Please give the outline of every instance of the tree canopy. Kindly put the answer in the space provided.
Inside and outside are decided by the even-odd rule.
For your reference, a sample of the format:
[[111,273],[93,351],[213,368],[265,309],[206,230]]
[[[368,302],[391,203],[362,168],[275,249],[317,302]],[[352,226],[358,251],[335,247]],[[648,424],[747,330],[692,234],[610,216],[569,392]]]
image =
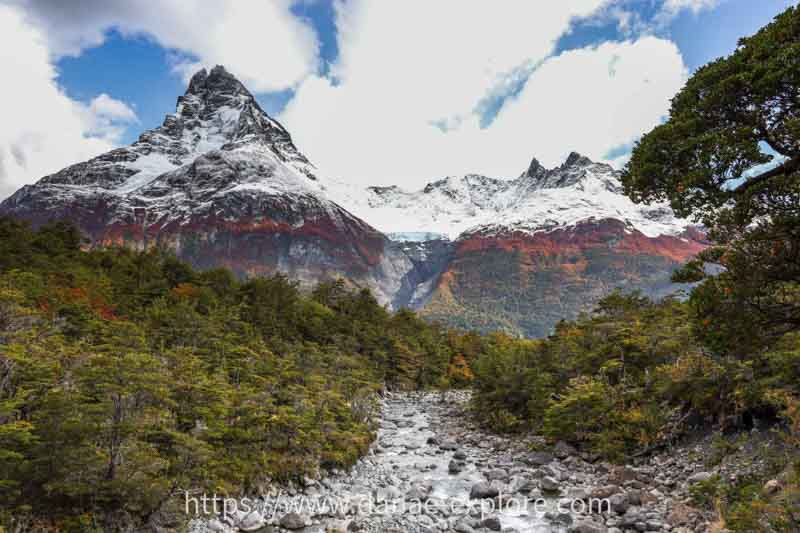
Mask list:
[[678,214],[695,217],[704,226],[713,244],[677,274],[676,279],[687,282],[703,282],[692,295],[695,314],[707,324],[698,332],[717,347],[746,356],[800,326],[800,148],[800,8],[791,7],[753,36],[741,39],[734,53],[700,68],[673,100],[668,120],[645,135],[637,145],[623,174],[624,189],[634,200],[645,202],[668,200]]
[[[673,99],[668,120],[644,136],[637,144],[622,177],[626,194],[639,201],[668,200],[679,215],[696,217],[710,225],[723,207],[736,207],[740,223],[747,223],[760,213],[749,204],[760,194],[796,182],[796,175],[800,167],[800,29],[800,9],[793,6],[753,36],[741,39],[735,53],[700,68]],[[776,165],[766,170],[758,167],[771,162]]]

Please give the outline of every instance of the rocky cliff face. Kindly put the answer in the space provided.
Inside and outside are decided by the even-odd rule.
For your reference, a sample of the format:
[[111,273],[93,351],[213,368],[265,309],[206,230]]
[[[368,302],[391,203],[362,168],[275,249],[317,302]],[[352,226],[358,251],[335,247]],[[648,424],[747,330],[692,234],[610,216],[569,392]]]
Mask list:
[[69,167],[21,189],[0,205],[0,214],[20,217],[38,225],[53,219],[73,219],[94,246],[165,247],[200,268],[223,266],[244,277],[284,272],[307,287],[327,278],[344,278],[353,286],[370,288],[384,304],[422,309],[423,314],[452,325],[484,330],[501,329],[520,335],[545,336],[559,319],[573,317],[615,288],[640,290],[657,297],[677,288],[668,281],[673,268],[704,247],[702,235],[664,205],[638,206],[622,194],[618,171],[573,152],[558,168],[546,169],[534,159],[526,171],[511,180],[475,175],[439,179],[412,193],[396,187],[361,187],[335,182],[322,175],[295,146],[287,130],[264,112],[246,88],[222,67],[198,72],[161,126],[142,134],[134,144]]
[[601,298],[616,289],[626,291],[637,290],[658,299],[680,288],[670,281],[670,276],[676,267],[705,247],[699,235],[688,232],[679,236],[649,237],[616,219],[586,220],[575,225],[539,232],[473,233],[456,241],[453,257],[436,282],[422,312],[427,317],[460,326],[486,331],[501,330],[517,335],[540,337],[548,335],[559,320],[574,318],[582,311],[590,311]]

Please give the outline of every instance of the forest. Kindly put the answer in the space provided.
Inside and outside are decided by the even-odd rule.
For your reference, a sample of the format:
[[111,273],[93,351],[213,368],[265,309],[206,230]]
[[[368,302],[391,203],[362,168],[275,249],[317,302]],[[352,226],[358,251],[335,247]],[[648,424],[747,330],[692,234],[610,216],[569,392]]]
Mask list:
[[351,292],[340,282],[320,283],[311,294],[303,294],[284,276],[238,281],[226,270],[198,271],[158,250],[143,252],[121,248],[83,251],[80,233],[69,223],[51,223],[35,231],[21,222],[0,218],[0,500],[0,525],[30,514],[33,525],[57,527],[65,531],[101,531],[144,523],[157,512],[167,517],[179,491],[190,489],[222,494],[249,494],[270,483],[296,481],[318,476],[320,469],[345,468],[362,456],[374,438],[373,416],[377,397],[387,387],[394,390],[462,386],[471,378],[468,362],[481,350],[481,339],[424,322],[409,311],[387,312],[367,291]]

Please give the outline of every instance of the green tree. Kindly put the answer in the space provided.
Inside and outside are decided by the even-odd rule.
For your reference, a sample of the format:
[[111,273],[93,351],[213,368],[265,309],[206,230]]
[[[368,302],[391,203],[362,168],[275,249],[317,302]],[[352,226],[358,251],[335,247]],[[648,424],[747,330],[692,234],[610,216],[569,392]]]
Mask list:
[[[677,281],[708,281],[691,295],[697,319],[697,333],[718,350],[729,350],[745,358],[786,333],[800,327],[800,144],[800,8],[791,7],[753,36],[741,39],[735,52],[698,70],[672,102],[668,120],[640,139],[623,174],[624,189],[634,200],[646,202],[668,200],[679,215],[692,216],[705,225],[714,244],[676,276]],[[708,263],[722,267],[709,271]]]

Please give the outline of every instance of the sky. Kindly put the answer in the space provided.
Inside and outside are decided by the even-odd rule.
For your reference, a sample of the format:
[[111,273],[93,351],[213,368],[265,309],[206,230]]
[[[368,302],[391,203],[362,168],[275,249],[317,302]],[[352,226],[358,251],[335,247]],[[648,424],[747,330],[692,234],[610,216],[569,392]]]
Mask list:
[[297,144],[325,176],[360,185],[393,185],[414,189],[445,176],[476,173],[502,178],[519,176],[534,156],[547,167],[557,166],[572,150],[623,167],[636,140],[665,119],[671,98],[699,66],[733,51],[739,38],[755,32],[796,0],[561,0],[557,2],[522,0],[221,0],[71,0],[0,0],[0,118],[0,199],[47,174],[135,140],[142,131],[158,126],[184,91],[189,77],[199,68],[222,64],[244,82],[269,114],[287,126]]

